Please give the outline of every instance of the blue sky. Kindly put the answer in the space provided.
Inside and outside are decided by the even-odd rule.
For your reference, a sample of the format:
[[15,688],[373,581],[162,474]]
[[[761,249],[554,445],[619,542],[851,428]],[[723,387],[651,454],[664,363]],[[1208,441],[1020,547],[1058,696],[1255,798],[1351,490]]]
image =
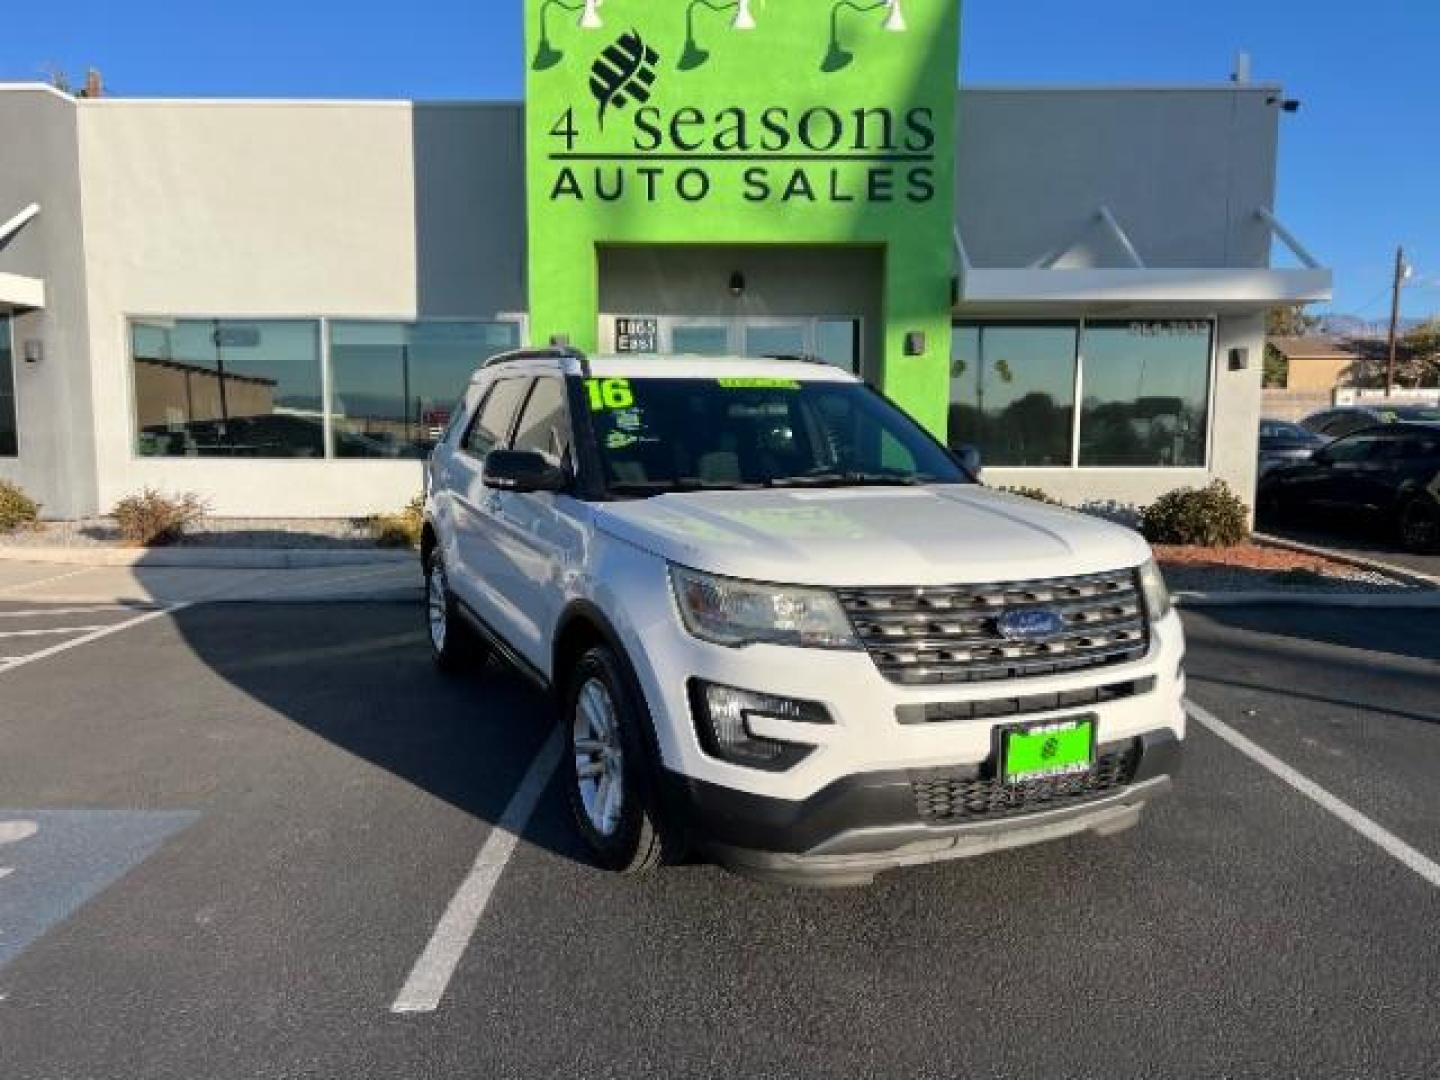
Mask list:
[[[1304,104],[1300,114],[1284,117],[1278,213],[1337,274],[1336,310],[1382,320],[1388,313],[1388,282],[1395,243],[1404,242],[1418,273],[1403,306],[1411,316],[1440,311],[1440,18],[1440,4],[1430,0],[972,0],[965,6],[962,78],[985,84],[1209,82],[1225,80],[1238,48],[1253,53],[1256,78],[1281,81]],[[123,96],[310,96],[452,98],[519,98],[522,86],[520,4],[514,0],[437,0],[405,5],[377,0],[257,0],[221,5],[135,0],[70,0],[65,4],[31,5],[0,32],[0,80],[32,80],[54,66],[79,79],[88,65],[101,67],[112,92]]]

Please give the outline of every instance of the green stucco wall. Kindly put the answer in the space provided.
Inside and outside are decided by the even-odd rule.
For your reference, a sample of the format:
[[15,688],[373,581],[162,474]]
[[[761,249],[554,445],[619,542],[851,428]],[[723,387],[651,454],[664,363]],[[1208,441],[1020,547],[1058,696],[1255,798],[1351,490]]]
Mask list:
[[[866,245],[884,250],[883,384],[887,392],[933,430],[943,433],[946,413],[953,250],[954,141],[959,12],[956,0],[902,0],[903,32],[884,0],[749,0],[753,29],[736,28],[736,0],[605,0],[593,8],[601,26],[587,26],[582,0],[526,0],[528,276],[533,341],[563,333],[580,348],[595,349],[598,331],[598,248],[605,245],[686,244]],[[905,356],[906,334],[925,334],[924,354]]]

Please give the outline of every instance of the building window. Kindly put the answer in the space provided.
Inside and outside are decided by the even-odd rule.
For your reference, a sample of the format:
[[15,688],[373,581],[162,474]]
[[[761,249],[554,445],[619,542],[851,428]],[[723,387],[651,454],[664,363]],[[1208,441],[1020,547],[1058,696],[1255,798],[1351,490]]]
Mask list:
[[1082,337],[1083,387],[1080,427],[1080,466],[1176,467],[1204,467],[1206,459],[1206,440],[1213,329],[1208,321],[1178,320],[1174,321],[1086,322]]
[[1074,325],[989,325],[960,325],[953,329],[950,392],[949,441],[952,448],[972,444],[980,448],[987,466],[1067,466],[1071,463],[1078,328]]
[[131,326],[138,452],[144,456],[183,457],[318,458],[325,455],[319,322],[294,320],[156,319],[134,321]]
[[18,457],[18,434],[11,319],[6,315],[0,315],[0,457]]
[[334,455],[341,458],[424,458],[443,434],[475,370],[491,356],[520,345],[520,327],[514,322],[385,322],[337,321],[330,323],[331,411]]

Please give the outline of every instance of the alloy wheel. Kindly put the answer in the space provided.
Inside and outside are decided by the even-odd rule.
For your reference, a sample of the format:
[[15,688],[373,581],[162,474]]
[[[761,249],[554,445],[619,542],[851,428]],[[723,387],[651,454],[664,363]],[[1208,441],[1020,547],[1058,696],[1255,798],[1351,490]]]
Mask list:
[[572,728],[578,792],[590,824],[601,837],[612,837],[619,827],[624,798],[623,761],[618,718],[614,701],[607,686],[599,679],[592,678],[584,683],[576,697]]
[[431,643],[436,653],[444,653],[448,634],[448,618],[449,614],[448,583],[442,562],[437,559],[432,566],[427,589],[427,615]]

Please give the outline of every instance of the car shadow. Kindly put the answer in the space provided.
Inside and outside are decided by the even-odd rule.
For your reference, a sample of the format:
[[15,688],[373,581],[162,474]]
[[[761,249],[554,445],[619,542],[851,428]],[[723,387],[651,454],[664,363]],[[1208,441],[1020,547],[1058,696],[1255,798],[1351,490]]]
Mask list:
[[[499,823],[514,790],[554,725],[550,697],[504,665],[490,660],[460,675],[441,674],[431,661],[419,603],[204,604],[176,611],[171,618],[187,645],[215,676],[294,725],[477,819],[493,824]],[[528,839],[567,859],[590,862],[577,837],[550,828]],[[545,801],[563,802],[557,780],[552,779]]]

